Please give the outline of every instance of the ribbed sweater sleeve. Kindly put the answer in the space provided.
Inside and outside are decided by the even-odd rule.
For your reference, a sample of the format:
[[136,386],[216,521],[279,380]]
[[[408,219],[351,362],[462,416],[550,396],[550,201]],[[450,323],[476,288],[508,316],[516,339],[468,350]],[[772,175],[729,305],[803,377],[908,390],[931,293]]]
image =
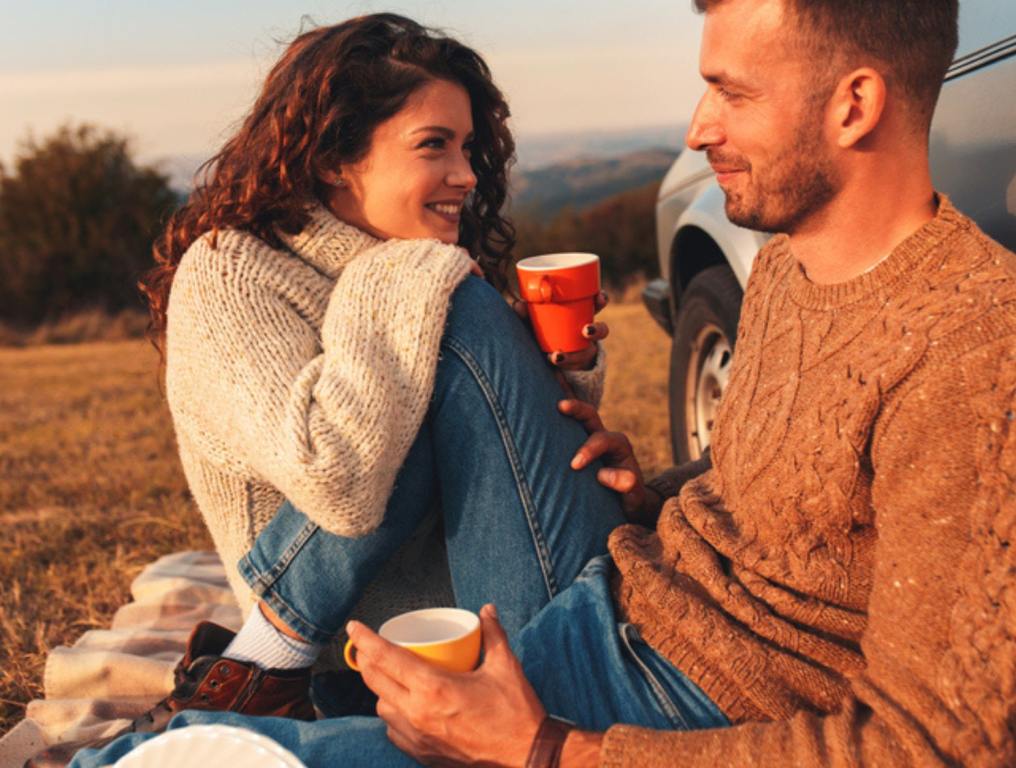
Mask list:
[[578,399],[598,407],[603,397],[606,376],[607,356],[605,348],[600,342],[596,342],[597,346],[597,356],[595,365],[592,369],[586,370],[562,371],[564,378]]
[[441,335],[453,291],[469,272],[470,261],[463,249],[433,241],[389,241],[365,250],[347,265],[330,290],[319,339],[309,318],[322,304],[310,267],[241,233],[223,233],[215,250],[202,238],[187,253],[175,276],[169,314],[167,386],[177,432],[225,469],[261,478],[326,530],[345,536],[365,535],[380,523],[397,473],[424,418],[432,391]]
[[600,758],[603,766],[934,766],[945,765],[1010,766],[1016,764],[1016,548],[1016,402],[1016,319],[1011,312],[972,320],[967,327],[938,342],[928,358],[890,398],[872,440],[872,496],[878,540],[869,609],[869,622],[860,641],[867,668],[848,679],[849,691],[837,713],[824,716],[803,709],[789,720],[745,723],[732,728],[692,732],[663,732],[618,725],[607,732]]

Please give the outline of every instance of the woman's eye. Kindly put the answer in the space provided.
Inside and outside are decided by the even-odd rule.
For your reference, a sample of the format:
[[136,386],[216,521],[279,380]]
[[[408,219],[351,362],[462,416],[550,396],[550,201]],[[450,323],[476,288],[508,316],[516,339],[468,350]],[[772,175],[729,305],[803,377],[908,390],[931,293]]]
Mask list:
[[445,146],[445,139],[441,137],[433,137],[424,140],[417,148],[434,149],[443,149]]

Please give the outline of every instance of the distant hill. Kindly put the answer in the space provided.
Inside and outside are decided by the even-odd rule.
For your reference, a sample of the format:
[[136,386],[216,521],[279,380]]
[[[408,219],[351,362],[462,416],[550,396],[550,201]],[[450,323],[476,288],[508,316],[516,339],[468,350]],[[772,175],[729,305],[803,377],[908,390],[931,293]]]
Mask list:
[[[619,158],[644,150],[670,151],[675,156],[682,145],[685,126],[658,126],[656,127],[606,131],[581,131],[517,136],[517,163],[513,170],[513,177],[523,177],[529,173],[563,165],[580,164],[607,158]],[[190,193],[194,171],[211,155],[188,154],[164,157],[156,160],[156,166],[170,177],[170,185],[181,192]],[[649,178],[632,185],[638,186]],[[521,185],[516,184],[517,191],[521,191]]]
[[668,125],[624,130],[596,131],[579,131],[517,136],[517,169],[525,171],[560,163],[580,157],[618,157],[641,149],[662,148],[678,151],[682,146],[687,127]]
[[189,194],[192,187],[193,176],[209,156],[190,154],[188,155],[176,155],[157,159],[153,164],[160,171],[168,176],[170,185],[173,189],[185,196]]
[[513,215],[530,217],[539,221],[548,221],[567,206],[579,211],[622,192],[660,181],[678,155],[677,151],[659,148],[639,150],[616,157],[584,157],[530,170],[515,170],[512,175],[511,211]]

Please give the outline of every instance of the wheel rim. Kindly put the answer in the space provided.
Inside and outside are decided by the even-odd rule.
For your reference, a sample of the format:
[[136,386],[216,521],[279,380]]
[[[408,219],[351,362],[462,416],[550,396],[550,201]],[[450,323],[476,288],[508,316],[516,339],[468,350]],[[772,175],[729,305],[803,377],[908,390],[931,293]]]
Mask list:
[[689,453],[692,459],[699,459],[709,445],[717,411],[728,380],[732,353],[731,345],[723,331],[717,325],[707,324],[701,328],[693,343],[690,352],[690,362],[685,389],[685,423],[693,429],[688,436]]

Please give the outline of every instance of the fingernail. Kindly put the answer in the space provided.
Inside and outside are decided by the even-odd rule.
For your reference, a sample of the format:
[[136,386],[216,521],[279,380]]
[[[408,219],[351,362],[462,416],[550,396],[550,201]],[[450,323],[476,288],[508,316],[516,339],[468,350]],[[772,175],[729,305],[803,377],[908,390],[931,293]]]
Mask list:
[[586,325],[583,330],[584,335],[588,336],[592,336],[595,330],[594,325]]
[[351,635],[358,629],[359,623],[354,620],[347,622],[345,627],[347,635]]
[[559,352],[555,352],[552,356],[553,362],[554,362],[559,364],[563,362],[565,358],[563,353]]
[[581,455],[576,455],[571,461],[570,465],[573,469],[577,469],[581,468],[582,464],[582,459]]

